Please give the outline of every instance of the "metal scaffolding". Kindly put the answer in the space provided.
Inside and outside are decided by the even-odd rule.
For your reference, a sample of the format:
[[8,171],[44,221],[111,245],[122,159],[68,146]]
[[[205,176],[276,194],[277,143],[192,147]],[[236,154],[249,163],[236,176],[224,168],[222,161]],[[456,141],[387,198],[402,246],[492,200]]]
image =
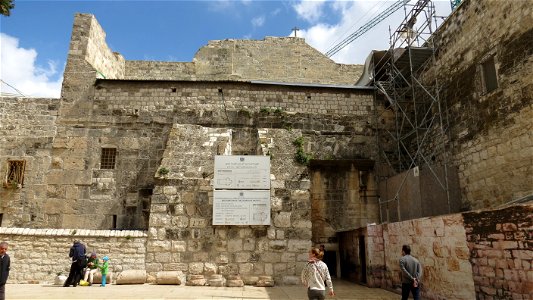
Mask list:
[[[447,169],[448,160],[445,147],[447,140],[448,126],[444,117],[445,109],[439,98],[439,86],[436,74],[435,61],[436,49],[434,35],[438,25],[434,4],[429,0],[420,0],[413,4],[404,4],[405,18],[397,29],[390,33],[390,49],[373,56],[373,83],[376,88],[376,102],[382,101],[387,109],[377,114],[378,163],[386,167],[377,172],[378,184],[397,174],[403,174],[399,186],[395,186],[396,191],[393,196],[379,201],[381,213],[384,205],[395,201],[398,222],[403,220],[400,211],[400,192],[404,188],[410,169],[416,174],[419,167],[429,168],[447,198],[448,210],[451,210]],[[387,128],[384,115],[394,116],[394,125]],[[387,210],[387,216],[381,215],[382,222],[390,221]],[[433,168],[439,164],[439,172]],[[442,167],[445,173],[442,177]]]

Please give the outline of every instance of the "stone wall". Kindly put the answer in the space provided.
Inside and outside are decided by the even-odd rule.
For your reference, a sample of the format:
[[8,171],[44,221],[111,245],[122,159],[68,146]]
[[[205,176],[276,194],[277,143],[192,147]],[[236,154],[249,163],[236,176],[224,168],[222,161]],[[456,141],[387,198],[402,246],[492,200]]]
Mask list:
[[337,233],[363,227],[367,224],[380,222],[379,210],[377,196],[377,189],[374,181],[373,162],[364,160],[344,161],[338,161],[312,162],[310,176],[312,184],[310,190],[312,204],[313,240],[314,244],[337,243]]
[[476,211],[463,214],[466,232],[467,245],[470,251],[470,261],[472,265],[473,277],[476,288],[476,299],[531,299],[533,287],[533,205],[527,206],[515,206],[505,209],[486,211]]
[[152,61],[141,61],[127,60],[125,63],[125,79],[136,80],[197,80],[196,70],[194,62],[174,62]]
[[110,259],[109,271],[116,273],[126,270],[145,270],[146,242],[146,232],[138,231],[81,230],[77,229],[45,229],[11,228],[0,227],[0,239],[9,243],[8,253],[11,258],[11,267],[9,283],[53,283],[55,277],[58,273],[68,275],[71,263],[69,256],[69,250],[74,240],[79,240],[86,245],[87,254],[96,251],[99,258],[107,255]]
[[[208,128],[192,125],[175,125],[170,135],[161,165],[169,169],[169,174],[160,176],[152,198],[147,260],[147,271],[151,277],[161,270],[178,270],[190,275],[206,275],[217,274],[247,277],[265,275],[272,276],[278,284],[295,284],[304,265],[307,252],[311,245],[311,232],[309,186],[309,179],[302,175],[307,167],[298,164],[293,160],[294,152],[293,146],[288,147],[296,137],[301,136],[301,130],[271,129],[260,129],[261,134],[257,135],[257,152],[245,154],[254,155],[264,155],[263,151],[271,153],[271,219],[270,226],[213,226],[213,190],[211,182],[214,171],[213,161],[215,155],[227,153],[234,142],[228,129]],[[259,136],[263,140],[271,139],[276,142],[267,150],[259,147]],[[186,166],[191,166],[184,169],[183,160],[187,160]],[[190,140],[189,136],[194,136],[194,141]]]
[[127,61],[125,79],[154,80],[187,80],[210,81],[231,80],[244,81],[253,80],[285,82],[333,84],[353,85],[360,76],[362,71],[362,66],[341,64],[336,63],[307,44],[303,38],[285,37],[268,37],[263,40],[235,40],[231,39],[211,41],[197,52],[192,63]]
[[[181,81],[169,82],[133,81],[97,80],[93,108],[96,113],[93,117],[97,119],[103,115],[110,115],[135,117],[139,120],[146,117],[146,113],[159,115],[165,117],[170,114],[179,113],[180,121],[187,122],[186,114],[198,114],[211,120],[209,123],[231,124],[237,121],[225,115],[227,111],[241,112],[241,114],[260,112],[266,109],[273,111],[296,113],[318,114],[326,116],[354,116],[358,118],[367,118],[373,110],[372,89],[367,89],[354,87],[346,88],[338,88],[318,85],[312,86],[261,84],[246,82],[185,82]],[[353,128],[346,128],[353,130],[363,130],[365,123]],[[336,131],[347,130],[338,127]]]
[[533,204],[528,204],[487,211],[477,211],[378,225],[374,225],[341,234],[347,265],[354,265],[347,271],[357,282],[362,282],[359,241],[361,236],[365,238],[366,276],[367,284],[372,287],[379,287],[397,291],[401,291],[401,272],[399,266],[402,245],[407,244],[411,246],[413,256],[417,257],[421,263],[423,270],[421,290],[423,299],[528,299],[532,289],[531,285],[533,253],[531,230]]
[[[501,204],[533,193],[533,177],[527,175],[532,173],[533,159],[532,110],[533,96],[533,66],[531,41],[533,37],[533,8],[529,1],[510,1],[488,0],[486,1],[464,1],[442,26],[435,36],[438,52],[436,68],[429,71],[425,75],[437,74],[442,90],[441,98],[450,126],[451,153],[454,164],[458,167],[464,209],[473,209],[495,207]],[[482,65],[493,57],[499,86],[494,90],[486,93]]]
[[[306,141],[304,150],[316,159],[352,159],[356,157],[372,158],[374,154],[372,133],[373,111],[371,90],[324,87],[279,86],[263,84],[219,82],[215,83],[118,81],[112,80],[99,80],[93,92],[94,101],[82,101],[86,116],[78,118],[79,110],[63,110],[55,124],[56,128],[55,136],[51,137],[47,157],[49,164],[42,172],[40,182],[42,191],[33,198],[38,222],[32,222],[27,216],[19,226],[61,228],[59,227],[100,229],[123,228],[148,228],[149,199],[154,187],[156,171],[160,164],[172,124],[200,124],[205,127],[216,127],[233,131],[233,148],[238,154],[258,149],[269,143],[277,143],[273,137],[264,136],[265,143],[256,140],[259,133],[254,128],[282,128],[286,131],[302,128]],[[117,150],[115,169],[100,169],[101,148],[113,148]],[[288,159],[293,160],[296,150],[291,141],[281,150],[292,154]],[[172,162],[184,169],[197,167],[185,160]],[[31,194],[37,186],[29,183],[21,190]],[[17,122],[27,128],[32,127],[21,118]],[[190,143],[195,140],[195,135],[189,135],[184,138]],[[14,218],[20,215],[9,215]]]
[[384,253],[386,269],[385,274],[385,287],[401,291],[401,271],[399,265],[402,245],[407,244],[411,246],[413,256],[418,258],[423,268],[422,295],[423,299],[475,299],[474,284],[472,274],[472,267],[469,261],[470,256],[465,237],[465,229],[460,214],[419,219],[383,225]]
[[[0,189],[0,212],[2,219],[0,226],[18,227],[30,222],[39,225],[45,224],[45,217],[43,213],[44,205],[43,197],[47,194],[45,175],[51,164],[51,153],[52,143],[57,131],[56,121],[59,108],[59,99],[8,98],[0,96],[0,175],[2,179],[2,185]],[[8,160],[20,160],[25,161],[25,168],[23,185],[15,187],[6,182]]]
[[[160,164],[168,136],[173,124],[178,123],[232,129],[236,137],[241,136],[239,143],[235,143],[235,153],[245,152],[261,143],[247,144],[249,128],[277,128],[309,130],[311,136],[317,131],[349,136],[339,144],[364,146],[355,148],[314,146],[316,157],[371,157],[370,148],[365,143],[371,140],[372,104],[372,90],[359,88],[292,85],[256,84],[241,82],[220,81],[230,65],[245,75],[239,78],[288,81],[309,76],[311,82],[345,84],[357,71],[356,67],[338,65],[307,45],[302,39],[288,38],[268,38],[263,41],[215,41],[206,46],[192,63],[128,62],[108,47],[105,38],[106,34],[93,15],[76,13],[64,77],[61,99],[58,104],[57,119],[48,120],[55,130],[44,139],[28,145],[39,133],[28,120],[33,118],[31,108],[17,113],[17,108],[8,105],[2,113],[18,124],[18,133],[28,129],[28,135],[18,135],[15,142],[11,137],[2,149],[16,148],[18,143],[23,143],[29,160],[26,171],[28,180],[23,188],[17,191],[2,189],[5,211],[4,220],[7,224],[35,228],[85,228],[98,229],[125,228],[147,228],[151,196],[155,186],[154,176]],[[101,169],[100,164],[102,148],[115,148],[117,153],[114,169]],[[217,82],[151,81],[120,80],[125,77],[136,78],[131,72],[132,68],[143,74],[156,74],[141,79],[155,79],[218,80]],[[291,64],[301,64],[302,68],[291,73],[280,69],[287,64],[282,55],[291,55]],[[233,57],[221,55],[230,49],[243,64],[239,66]],[[253,57],[258,69],[250,74],[246,73]],[[182,168],[191,168],[184,159]],[[323,138],[318,144],[332,143]],[[6,136],[14,136],[10,131]]]
[[[419,259],[423,269],[421,292],[424,299],[475,299],[472,267],[469,261],[470,256],[465,237],[465,229],[460,214],[445,216],[418,219],[381,225],[370,225],[363,229],[353,232],[348,240],[358,241],[359,236],[364,236],[366,243],[365,247],[367,284],[371,287],[378,287],[392,290],[397,292],[401,292],[401,271],[399,265],[402,245],[407,244],[411,246],[413,256]],[[351,260],[356,267],[358,279],[362,277],[358,243],[354,242]]]

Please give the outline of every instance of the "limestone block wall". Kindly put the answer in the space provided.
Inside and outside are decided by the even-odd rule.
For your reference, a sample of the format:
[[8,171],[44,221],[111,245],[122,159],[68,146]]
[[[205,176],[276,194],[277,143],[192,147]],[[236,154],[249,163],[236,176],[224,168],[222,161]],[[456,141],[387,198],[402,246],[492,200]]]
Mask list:
[[[402,244],[407,244],[411,246],[413,256],[418,258],[423,267],[422,286],[422,298],[427,299],[528,299],[531,294],[533,249],[531,245],[532,203],[491,210],[484,210],[378,225],[371,225],[359,230],[345,233],[341,236],[348,235],[347,241],[358,241],[358,236],[363,236],[367,241],[366,249],[367,265],[367,281],[370,286],[390,289],[401,291],[401,275],[399,265]],[[351,253],[356,254],[357,243],[353,242],[346,249],[352,249]],[[358,257],[351,260],[357,262]]]
[[417,219],[410,221],[400,222],[383,225],[384,253],[386,268],[385,278],[387,287],[401,290],[401,271],[399,265],[402,245],[407,244],[411,246],[413,256],[418,258],[423,267],[422,294],[425,299],[475,299],[474,284],[472,273],[472,267],[469,261],[470,256],[465,237],[465,230],[461,215],[456,214],[437,217]]
[[125,61],[123,57],[118,53],[111,51],[105,40],[106,34],[101,27],[94,16],[90,14],[83,14],[77,13],[75,15],[67,59],[67,63],[65,68],[61,96],[62,101],[61,112],[63,119],[68,122],[67,114],[71,117],[76,116],[75,122],[81,119],[91,117],[86,113],[90,106],[89,102],[83,101],[90,97],[92,93],[92,86],[97,78],[107,78],[118,79],[124,77]]
[[[93,100],[67,103],[62,100],[60,113],[54,122],[55,136],[51,137],[46,169],[41,170],[42,183],[38,192],[33,192],[28,185],[20,191],[36,193],[31,197],[11,192],[9,200],[16,196],[18,204],[8,207],[12,210],[30,209],[36,213],[8,214],[20,220],[17,226],[58,228],[62,227],[99,229],[124,228],[146,228],[148,224],[149,199],[155,184],[154,175],[159,167],[172,123],[196,124],[233,130],[235,151],[239,153],[257,149],[276,142],[269,136],[264,142],[248,143],[256,138],[255,128],[282,128],[286,131],[301,129],[306,141],[304,150],[317,159],[348,159],[356,157],[373,157],[372,123],[373,119],[371,90],[320,87],[282,86],[246,83],[150,82],[99,80],[93,91]],[[115,148],[117,152],[115,169],[101,170],[100,161],[102,148]],[[185,157],[179,164],[183,169],[195,169],[197,165],[188,165]],[[291,144],[294,140],[288,142],[290,159],[294,159],[296,148]],[[27,138],[23,144],[35,151],[42,151],[37,144],[29,146]],[[26,115],[30,109],[19,112],[19,119],[34,117]],[[222,143],[215,153],[227,153]],[[277,151],[265,148],[265,154]],[[33,168],[26,171],[33,177]],[[5,114],[16,113],[16,108]]]
[[362,74],[362,65],[354,65],[338,64],[307,44],[304,39],[291,37],[267,37],[263,40],[236,40],[232,39],[211,41],[205,46],[199,49],[191,63],[126,61],[126,79],[153,80],[202,80],[209,81],[232,80],[258,80],[284,82],[338,84],[353,85]]
[[194,62],[172,62],[150,61],[143,61],[125,60],[125,70],[124,79],[131,80],[197,80],[196,70]]
[[[213,274],[251,276],[270,275],[279,283],[297,283],[311,243],[311,224],[310,219],[309,180],[299,176],[306,168],[294,162],[292,140],[302,133],[298,130],[290,131],[283,129],[262,129],[261,138],[274,140],[276,146],[272,145],[271,168],[271,226],[213,226],[213,187],[212,183],[214,155],[226,153],[231,142],[227,129],[207,128],[195,125],[175,125],[170,135],[161,165],[169,168],[169,174],[160,177],[152,199],[147,251],[147,271],[152,281],[157,271],[182,271],[189,275],[209,275]],[[184,165],[193,167],[184,170],[180,167]]]
[[[45,175],[51,164],[51,150],[53,141],[57,131],[56,121],[59,108],[59,99],[12,98],[0,97],[0,173],[2,184],[0,188],[0,212],[2,219],[0,226],[20,226],[30,221],[41,225],[45,223],[45,218],[43,211],[45,204],[42,198],[47,192]],[[15,188],[3,184],[6,179],[9,160],[21,160],[25,162],[24,182],[22,186]]]
[[126,270],[145,270],[146,232],[140,231],[121,231],[66,229],[44,229],[12,228],[0,227],[0,240],[8,242],[9,246],[7,253],[11,256],[11,267],[9,283],[52,283],[58,272],[68,276],[72,260],[67,256],[74,240],[79,240],[86,245],[87,254],[96,251],[99,259],[106,255],[110,258],[110,271],[116,273]]
[[367,224],[380,222],[379,209],[377,197],[376,186],[373,179],[372,166],[361,166],[354,162],[342,161],[332,165],[319,168],[311,167],[311,175],[312,185],[310,189],[312,204],[313,240],[316,244],[321,244],[336,238],[337,232],[341,232],[363,227]]
[[[272,111],[279,110],[279,112],[317,114],[327,118],[327,115],[334,115],[338,123],[344,122],[343,116],[350,116],[372,122],[371,116],[373,109],[372,90],[356,88],[336,88],[324,86],[316,86],[310,87],[294,85],[259,84],[247,82],[186,82],[180,81],[165,82],[97,80],[93,107],[96,116],[101,115],[110,115],[110,110],[116,111],[115,116],[128,115],[141,119],[147,117],[151,114],[158,114],[163,117],[167,114],[178,113],[178,119],[187,122],[187,115],[193,115],[197,112],[212,124],[221,123],[226,124],[236,122],[235,118],[239,117],[228,113],[228,111],[241,112],[241,118],[252,113],[268,109]],[[372,130],[368,124],[362,123],[346,128],[339,127],[329,130],[333,131]]]
[[[492,207],[533,193],[533,177],[529,176],[533,162],[532,110],[533,96],[533,64],[531,42],[533,38],[533,8],[528,1],[471,1],[464,1],[438,31],[435,38],[438,50],[436,69],[431,70],[425,75],[437,74],[443,92],[440,97],[444,102],[443,106],[449,119],[452,157],[459,171],[461,190],[465,208],[475,209]],[[484,88],[483,69],[482,64],[493,58],[499,87],[488,93]]]
[[384,227],[381,225],[371,224],[373,225],[367,225],[366,228],[362,228],[363,235],[367,241],[366,247],[367,267],[367,284],[371,287],[386,287],[386,271],[387,271],[385,259],[386,259],[385,252],[385,241],[383,237],[383,233]]
[[475,285],[476,299],[530,299],[533,289],[533,205],[526,205],[522,206],[515,206],[504,209],[485,211],[476,211],[463,214],[467,243],[470,253],[470,262],[472,263],[473,277]]
[[106,42],[106,34],[94,16],[90,14],[75,13],[69,56],[79,57],[84,59],[87,62],[98,72],[99,78],[119,79],[124,77],[124,66],[125,60],[120,54],[111,51]]
[[[53,164],[47,175],[47,181],[46,208],[43,212],[49,215],[48,227],[62,227],[100,229],[123,228],[146,228],[148,222],[146,211],[150,204],[145,194],[151,194],[154,182],[154,175],[162,155],[164,142],[169,130],[164,124],[148,124],[141,122],[125,123],[129,125],[112,124],[109,118],[95,119],[94,123],[81,127],[63,127],[53,146]],[[101,169],[101,148],[116,148],[115,169]]]

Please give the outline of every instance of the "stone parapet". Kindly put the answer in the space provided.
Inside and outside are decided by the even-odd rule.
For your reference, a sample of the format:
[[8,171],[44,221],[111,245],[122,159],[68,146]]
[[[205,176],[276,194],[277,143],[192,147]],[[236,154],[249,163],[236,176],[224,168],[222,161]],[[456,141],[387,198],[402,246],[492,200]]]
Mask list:
[[109,256],[109,272],[118,273],[124,270],[145,269],[146,243],[147,233],[143,231],[127,230],[123,231],[107,230],[59,229],[4,228],[0,227],[1,240],[8,242],[9,246],[8,253],[11,258],[11,269],[9,283],[53,283],[57,274],[68,275],[71,263],[69,256],[69,250],[74,240],[80,240],[86,247],[87,254],[95,251],[99,258]]
[[73,238],[80,237],[126,237],[130,238],[137,237],[147,237],[147,232],[143,231],[131,230],[99,230],[77,229],[40,229],[26,228],[4,227],[0,227],[0,234],[7,235],[32,236],[68,236]]

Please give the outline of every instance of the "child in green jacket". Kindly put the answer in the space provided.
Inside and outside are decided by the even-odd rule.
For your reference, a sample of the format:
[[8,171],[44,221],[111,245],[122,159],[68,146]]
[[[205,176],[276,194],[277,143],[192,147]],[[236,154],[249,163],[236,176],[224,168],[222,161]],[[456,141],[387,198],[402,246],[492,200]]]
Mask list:
[[106,276],[108,272],[108,263],[109,259],[108,256],[104,256],[102,265],[99,266],[102,276],[101,286],[104,287],[106,286]]

